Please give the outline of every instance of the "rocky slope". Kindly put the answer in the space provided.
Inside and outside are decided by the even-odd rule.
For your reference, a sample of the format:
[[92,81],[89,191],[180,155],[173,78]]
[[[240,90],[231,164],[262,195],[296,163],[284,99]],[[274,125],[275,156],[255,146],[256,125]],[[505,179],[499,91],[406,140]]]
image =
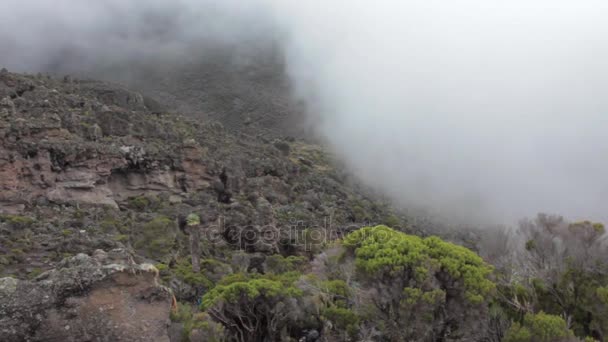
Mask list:
[[168,328],[169,314],[173,304],[170,289],[158,284],[158,270],[149,264],[135,264],[127,251],[118,249],[107,252],[95,250],[92,257],[85,254],[80,254],[64,260],[54,269],[40,275],[32,281],[9,278],[0,278],[0,340],[7,341],[34,340],[42,341],[169,341]]
[[[140,294],[156,286],[153,277],[133,266],[107,267],[93,256],[96,250],[126,249],[135,253],[137,261],[157,264],[163,282],[181,302],[195,304],[203,292],[223,277],[236,272],[268,269],[266,258],[271,255],[312,257],[323,245],[348,231],[370,222],[404,226],[405,220],[380,201],[371,199],[321,147],[289,139],[268,139],[243,132],[233,134],[215,121],[197,121],[165,112],[162,105],[138,93],[115,85],[69,78],[57,79],[42,75],[20,75],[1,70],[0,78],[0,273],[4,298],[0,300],[8,328],[2,332],[10,340],[75,340],[87,333],[96,336],[98,330],[124,320],[129,313],[117,309],[106,321],[89,318],[86,313],[100,308],[110,293],[121,294],[115,305],[141,309],[153,316],[141,316],[141,321],[154,320],[154,325],[142,327],[137,320],[127,319],[129,326],[118,325],[111,329],[112,340],[130,340],[143,328],[142,340],[164,340],[166,324],[160,324],[161,316],[167,316],[167,296],[158,294],[152,301]],[[202,274],[191,274],[189,263],[188,235],[181,223],[188,213],[200,214],[206,233],[202,238]],[[71,271],[91,280],[77,292],[68,284],[65,291],[54,286],[68,280],[60,278]],[[30,294],[47,298],[20,317],[17,309]],[[176,335],[181,338],[183,327],[178,326]],[[159,339],[144,339],[154,334]],[[157,331],[157,323],[165,328]],[[82,261],[85,266],[73,264]]]
[[271,138],[290,136],[301,138],[310,137],[312,132],[306,124],[305,110],[303,103],[293,96],[291,84],[286,73],[282,53],[275,43],[263,37],[259,37],[253,42],[236,46],[206,41],[191,45],[180,52],[178,56],[164,57],[162,53],[149,55],[145,58],[109,63],[103,59],[83,65],[81,55],[75,52],[76,57],[62,56],[44,69],[57,74],[75,74],[111,82],[119,82],[135,89],[161,102],[169,111],[181,114],[196,120],[214,120],[220,122],[228,132],[247,132],[254,135],[261,135]]

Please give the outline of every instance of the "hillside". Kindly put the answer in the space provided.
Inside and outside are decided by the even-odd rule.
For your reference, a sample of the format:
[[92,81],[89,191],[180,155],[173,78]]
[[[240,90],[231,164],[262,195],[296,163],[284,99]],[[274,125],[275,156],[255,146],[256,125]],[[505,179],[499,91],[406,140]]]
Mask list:
[[44,68],[57,75],[70,74],[80,75],[84,78],[92,78],[124,84],[162,103],[165,110],[183,115],[196,120],[207,121],[211,120],[220,122],[231,133],[240,132],[272,138],[291,136],[301,138],[309,138],[312,133],[307,124],[304,104],[293,95],[291,83],[287,76],[285,63],[278,47],[266,38],[259,38],[254,43],[235,46],[205,41],[189,47],[177,56],[164,57],[162,53],[135,60],[123,60],[113,63],[98,59],[83,65],[78,51],[63,54]]
[[[218,238],[204,248],[204,257],[226,259],[239,250],[246,250],[244,262],[252,267],[267,255],[278,253],[287,256],[308,253],[297,238],[314,229],[341,234],[364,221],[399,222],[388,206],[372,202],[331,160],[321,147],[292,140],[269,140],[244,134],[234,135],[216,121],[202,121],[163,112],[163,106],[139,93],[102,82],[15,74],[2,70],[0,74],[0,215],[0,275],[26,279],[33,279],[60,264],[64,258],[95,251],[127,248],[139,262],[163,263],[180,267],[188,254],[187,237],[179,228],[178,220],[191,213],[199,213],[208,226],[217,225]],[[198,288],[176,278],[167,283],[179,300],[196,300]],[[244,232],[252,233],[253,238],[243,239]]]
[[[560,341],[602,341],[608,336],[608,271],[605,226],[587,221],[571,223],[558,216],[539,215],[535,220],[522,221],[516,234],[501,229],[448,231],[442,226],[404,214],[352,177],[337,160],[321,146],[288,136],[278,125],[268,125],[269,131],[258,134],[258,125],[242,126],[241,115],[220,121],[208,113],[177,113],[177,102],[168,104],[119,85],[90,80],[10,73],[0,70],[0,341],[240,341],[505,341],[509,342]],[[462,245],[446,242],[429,231]],[[239,124],[226,127],[234,118]]]

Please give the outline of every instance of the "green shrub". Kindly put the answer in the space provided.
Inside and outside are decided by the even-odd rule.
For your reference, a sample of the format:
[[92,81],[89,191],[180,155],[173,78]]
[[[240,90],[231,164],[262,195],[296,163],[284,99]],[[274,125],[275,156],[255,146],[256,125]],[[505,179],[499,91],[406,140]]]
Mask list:
[[177,310],[170,315],[171,321],[181,323],[183,324],[182,341],[186,342],[190,341],[197,329],[204,337],[206,342],[215,342],[224,341],[224,327],[212,321],[208,314],[203,312],[194,312],[192,307],[187,304],[178,303]]
[[20,248],[12,248],[9,253],[6,254],[7,259],[2,261],[4,263],[8,261],[7,265],[8,264],[11,264],[23,262],[26,260],[26,255],[24,250]]
[[103,232],[108,233],[118,232],[122,234],[128,234],[129,232],[129,228],[128,224],[115,218],[111,217],[107,218],[106,218],[99,223],[99,226]]
[[186,220],[188,226],[192,226],[199,225],[200,223],[200,219],[199,215],[192,213],[188,215]]
[[35,278],[44,272],[41,268],[34,268],[28,273],[28,277],[29,279],[33,279]]
[[358,330],[359,318],[357,314],[351,310],[345,308],[335,307],[328,307],[323,310],[322,315],[323,317],[333,323],[336,328],[347,331],[351,336],[356,334],[357,330]]
[[302,294],[302,291],[292,286],[286,286],[280,281],[262,278],[258,278],[245,281],[234,282],[227,285],[219,285],[203,296],[202,303],[202,308],[208,308],[221,301],[229,303],[235,304],[244,299],[246,301],[255,300],[259,297],[287,297],[298,296]]
[[125,243],[129,241],[129,235],[123,234],[119,234],[113,237],[115,241]]
[[401,224],[401,220],[395,215],[392,214],[385,217],[382,223],[387,226],[390,227],[399,227]]
[[455,281],[463,282],[465,296],[471,303],[482,303],[496,286],[489,278],[492,268],[488,265],[477,255],[467,248],[446,242],[437,237],[422,238],[396,231],[385,226],[362,228],[344,237],[343,243],[346,247],[355,252],[357,268],[372,277],[394,277],[408,270],[419,284],[441,272],[445,272]]
[[273,273],[283,273],[287,272],[294,271],[306,262],[306,260],[304,257],[294,256],[283,257],[283,256],[279,254],[275,254],[267,257],[265,261],[266,265],[267,271]]
[[324,290],[331,294],[347,298],[351,295],[351,290],[347,283],[342,280],[329,280],[322,282],[321,286]]
[[158,263],[156,265],[155,263],[155,267],[159,270],[159,272],[167,271],[169,270],[169,266],[163,263]]
[[596,293],[598,297],[603,304],[608,305],[608,286],[604,286],[606,287],[599,287],[597,288]]
[[[492,297],[495,285],[490,279],[492,268],[477,255],[469,249],[446,242],[437,237],[422,238],[403,233],[384,226],[362,228],[347,235],[342,242],[347,251],[340,265],[348,265],[353,256],[355,276],[362,281],[362,286],[376,293],[373,300],[365,299],[364,305],[359,305],[367,311],[359,317],[370,317],[371,322],[382,330],[387,340],[398,341],[422,340],[431,335],[436,340],[447,339],[447,333],[466,336],[462,338],[475,339],[478,322],[474,317],[483,317],[488,315],[487,303]],[[454,312],[448,307],[461,307],[463,312]],[[447,322],[448,328],[439,323]]]
[[136,231],[134,235],[134,247],[139,250],[143,251],[146,256],[159,260],[169,254],[175,245],[176,235],[175,223],[170,218],[163,216],[158,216],[152,220],[136,227]]
[[36,222],[36,220],[30,217],[25,216],[13,215],[0,215],[0,220],[5,222],[9,224],[9,226],[15,229],[22,229],[30,227]]
[[85,210],[83,210],[78,208],[73,212],[72,216],[74,219],[78,219],[80,220],[86,217],[87,214]]
[[191,262],[186,260],[179,262],[173,270],[176,276],[180,279],[188,284],[195,286],[201,286],[206,289],[210,289],[214,286],[213,282],[208,279],[206,275],[202,272],[198,273],[193,272]]
[[231,275],[219,282],[217,286],[205,294],[202,298],[201,308],[210,313],[217,321],[222,322],[234,339],[245,341],[257,341],[265,339],[272,340],[281,340],[280,334],[297,310],[294,300],[302,296],[303,292],[294,285],[295,280],[302,276],[296,272],[290,272],[280,275],[253,275],[249,276],[242,274]]
[[573,332],[567,328],[567,324],[561,317],[547,314],[541,312],[537,314],[526,314],[524,318],[523,324],[515,323],[507,331],[503,340],[505,342],[554,342],[562,340],[565,340],[574,336]]
[[141,211],[145,210],[150,205],[150,201],[147,197],[143,196],[138,196],[129,199],[129,204],[131,207]]

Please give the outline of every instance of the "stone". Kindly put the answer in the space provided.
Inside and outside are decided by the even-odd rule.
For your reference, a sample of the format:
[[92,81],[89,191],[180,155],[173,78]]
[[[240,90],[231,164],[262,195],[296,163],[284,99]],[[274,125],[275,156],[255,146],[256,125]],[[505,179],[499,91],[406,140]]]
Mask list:
[[[170,342],[167,324],[172,304],[172,295],[170,290],[158,284],[158,270],[149,264],[134,264],[126,252],[118,250],[108,252],[96,251],[93,258],[83,253],[63,260],[56,269],[43,273],[33,281],[17,280],[13,278],[0,278],[0,341],[40,340],[59,341],[79,341],[86,335],[95,337],[94,341],[100,341],[104,338],[113,341],[149,341]],[[111,258],[106,259],[99,257],[106,254],[123,257],[118,260]]]

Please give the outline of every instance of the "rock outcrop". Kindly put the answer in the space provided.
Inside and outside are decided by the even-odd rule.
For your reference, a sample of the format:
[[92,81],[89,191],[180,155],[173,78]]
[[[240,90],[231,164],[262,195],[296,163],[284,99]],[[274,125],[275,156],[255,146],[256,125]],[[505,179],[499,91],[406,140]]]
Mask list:
[[62,82],[46,77],[23,76],[4,72],[0,74],[0,211],[17,212],[36,201],[117,206],[117,202],[146,191],[166,191],[178,195],[184,192],[201,190],[209,187],[210,178],[202,162],[206,151],[193,139],[182,141],[180,128],[187,130],[188,126],[167,128],[165,121],[146,107],[142,95],[98,82],[75,81],[68,78]]
[[42,274],[32,281],[20,280],[13,278],[0,278],[0,341],[6,341],[157,341],[162,342],[169,341],[168,332],[169,316],[172,305],[172,294],[168,289],[158,284],[158,270],[150,264],[135,264],[129,253],[124,250],[117,249],[107,252],[96,250],[92,257],[85,254],[80,254],[63,260],[57,268]]

